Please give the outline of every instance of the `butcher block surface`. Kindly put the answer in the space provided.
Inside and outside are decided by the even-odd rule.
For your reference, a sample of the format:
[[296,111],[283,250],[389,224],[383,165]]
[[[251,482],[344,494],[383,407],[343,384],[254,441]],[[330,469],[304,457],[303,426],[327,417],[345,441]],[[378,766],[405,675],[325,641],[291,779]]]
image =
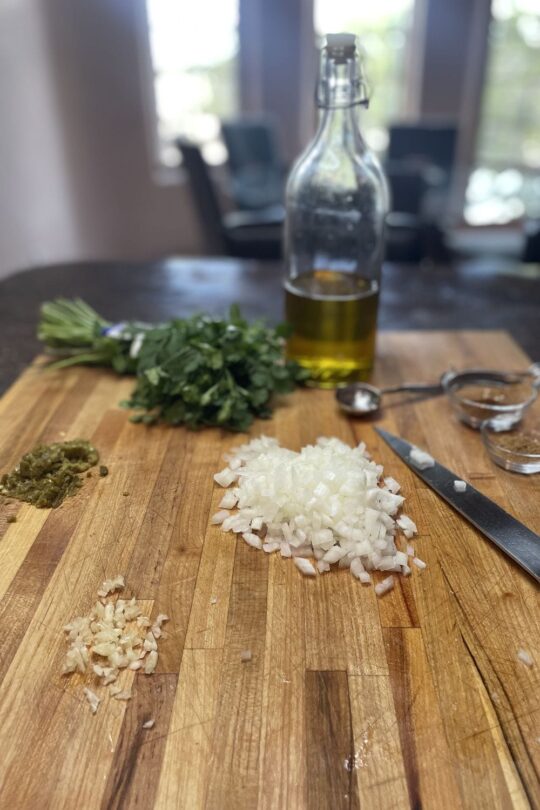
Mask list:
[[[484,809],[540,807],[540,621],[538,588],[534,581],[425,486],[378,437],[372,428],[377,424],[422,447],[533,529],[540,533],[540,476],[519,476],[496,468],[486,455],[478,433],[456,423],[445,397],[409,401],[404,394],[393,399],[377,419],[352,421],[337,411],[332,391],[302,390],[285,399],[272,420],[255,424],[249,435],[273,435],[294,450],[322,436],[335,436],[351,444],[364,440],[375,459],[402,484],[406,512],[418,523],[417,555],[428,563],[381,598],[342,569],[305,579],[290,560],[258,551],[208,523],[224,492],[213,483],[213,474],[223,467],[222,453],[247,440],[245,435],[134,425],[118,404],[130,392],[133,381],[96,368],[47,373],[35,366],[27,370],[0,402],[0,471],[9,471],[34,444],[83,437],[94,442],[110,472],[105,479],[94,473],[75,496],[53,511],[14,502],[0,504],[0,808],[13,810],[141,808],[304,810]],[[61,628],[74,616],[87,614],[103,579],[122,573],[128,595],[144,601],[146,610],[170,616],[155,675],[130,674],[134,696],[128,703],[112,700],[90,675],[61,676],[66,644]],[[525,369],[530,361],[503,332],[410,332],[380,334],[375,382],[432,381],[450,366]],[[83,695],[85,684],[105,698],[94,716]],[[530,669],[517,658],[520,648],[530,653],[535,663]]]

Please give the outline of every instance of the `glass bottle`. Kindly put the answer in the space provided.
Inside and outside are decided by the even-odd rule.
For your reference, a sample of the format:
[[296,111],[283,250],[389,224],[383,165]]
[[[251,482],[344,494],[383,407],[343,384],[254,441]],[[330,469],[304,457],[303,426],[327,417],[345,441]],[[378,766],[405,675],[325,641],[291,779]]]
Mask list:
[[388,206],[387,186],[380,165],[363,140],[358,124],[358,106],[368,106],[366,85],[362,73],[357,42],[353,34],[336,34],[326,36],[326,46],[322,49],[316,99],[320,112],[320,122],[315,137],[294,165],[287,183],[285,243],[286,257],[286,319],[293,328],[287,350],[289,355],[309,370],[311,385],[330,387],[366,378],[373,366],[380,273],[383,254],[384,224]]

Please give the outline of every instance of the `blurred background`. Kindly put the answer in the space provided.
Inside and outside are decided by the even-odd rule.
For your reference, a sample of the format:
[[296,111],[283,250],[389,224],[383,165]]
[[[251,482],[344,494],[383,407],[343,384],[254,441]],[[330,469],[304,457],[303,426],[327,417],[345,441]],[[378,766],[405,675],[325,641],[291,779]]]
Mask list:
[[387,258],[402,262],[439,261],[453,255],[506,255],[532,262],[540,261],[540,0],[296,0],[16,0],[0,0],[0,278],[30,265],[82,259],[151,259],[173,254],[219,254],[274,259],[280,257],[284,182],[292,161],[309,141],[316,125],[314,94],[318,49],[326,32],[354,31],[361,39],[371,96],[370,110],[360,112],[362,131],[386,168],[392,195]]

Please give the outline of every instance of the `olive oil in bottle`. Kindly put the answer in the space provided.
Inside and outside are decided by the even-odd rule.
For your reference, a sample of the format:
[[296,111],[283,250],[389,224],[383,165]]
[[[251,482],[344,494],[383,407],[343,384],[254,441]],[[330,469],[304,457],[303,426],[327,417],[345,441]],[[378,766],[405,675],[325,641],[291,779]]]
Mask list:
[[320,270],[306,273],[285,283],[286,299],[286,321],[293,326],[293,333],[288,342],[287,351],[289,358],[296,360],[310,372],[310,383],[319,387],[330,387],[366,378],[373,366],[378,296],[378,287],[375,281],[362,278],[355,274]]
[[359,127],[359,108],[367,106],[367,93],[356,40],[352,34],[329,35],[322,51],[317,96],[320,118],[317,134],[293,167],[287,184],[285,236],[286,258],[286,319],[292,328],[287,349],[289,357],[296,360],[309,371],[311,385],[323,387],[331,387],[366,378],[373,365],[380,274],[384,244],[384,224],[389,202],[385,178],[376,158],[367,148]]

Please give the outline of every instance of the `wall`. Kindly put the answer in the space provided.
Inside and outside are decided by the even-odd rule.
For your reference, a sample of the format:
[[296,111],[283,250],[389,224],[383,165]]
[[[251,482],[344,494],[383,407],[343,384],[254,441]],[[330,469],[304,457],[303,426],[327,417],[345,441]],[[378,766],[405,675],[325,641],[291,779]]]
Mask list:
[[3,0],[0,13],[0,277],[13,268],[39,260],[44,261],[54,258],[55,251],[68,254],[75,250],[77,243],[77,226],[69,204],[69,184],[62,152],[62,134],[59,125],[55,94],[47,71],[43,69],[48,60],[48,47],[37,9],[37,0]]
[[185,184],[158,185],[153,173],[152,154],[141,72],[140,30],[144,23],[144,0],[0,0],[0,277],[18,268],[45,262],[94,258],[142,259],[173,253],[201,252],[201,239],[192,214],[188,188]]

